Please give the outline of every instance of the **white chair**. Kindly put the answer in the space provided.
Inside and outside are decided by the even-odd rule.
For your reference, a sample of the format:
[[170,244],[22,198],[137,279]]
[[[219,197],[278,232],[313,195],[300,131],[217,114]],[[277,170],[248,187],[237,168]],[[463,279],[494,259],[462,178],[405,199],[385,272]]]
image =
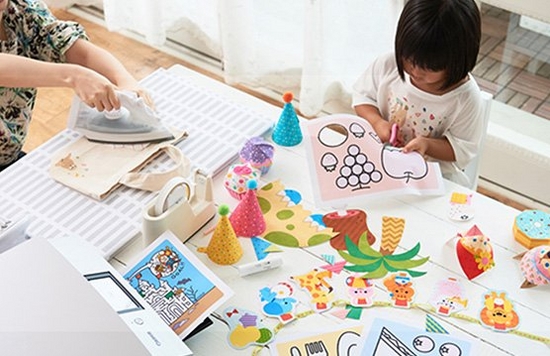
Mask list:
[[475,158],[467,165],[463,171],[469,179],[470,183],[469,189],[476,190],[478,184],[479,176],[479,168],[480,160],[482,152],[484,146],[484,142],[487,135],[487,131],[490,114],[493,95],[487,92],[483,91],[481,93],[483,104],[483,113],[482,117],[483,123],[483,134],[480,143],[479,149]]

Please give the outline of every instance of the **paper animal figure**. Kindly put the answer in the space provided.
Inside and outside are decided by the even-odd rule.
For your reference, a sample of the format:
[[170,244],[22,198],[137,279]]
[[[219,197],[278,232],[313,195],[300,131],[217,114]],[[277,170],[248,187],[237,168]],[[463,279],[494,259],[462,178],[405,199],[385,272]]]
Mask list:
[[223,313],[223,318],[227,323],[230,329],[228,336],[228,341],[231,346],[236,349],[244,349],[249,346],[256,345],[262,346],[267,344],[272,341],[275,335],[272,329],[269,328],[264,325],[258,315],[251,311],[232,306],[226,309]]
[[260,290],[260,299],[262,303],[262,310],[265,315],[278,318],[283,324],[285,324],[295,319],[294,311],[297,301],[296,299],[292,297],[294,293],[294,288],[289,283],[281,282],[272,287],[265,287]]
[[345,211],[345,214],[340,215],[337,211],[325,214],[322,218],[324,225],[332,229],[339,234],[335,236],[329,241],[332,247],[337,250],[346,250],[345,240],[345,236],[348,236],[356,245],[362,233],[367,232],[367,237],[368,243],[372,245],[376,241],[376,237],[372,234],[368,228],[367,221],[367,215],[363,210],[355,209],[350,209]]
[[253,137],[246,142],[239,153],[240,161],[243,163],[247,164],[256,169],[260,170],[261,174],[263,175],[267,174],[273,162],[274,150],[274,146],[261,137]]
[[319,271],[318,269],[314,269],[303,275],[296,275],[290,277],[298,286],[308,292],[311,297],[310,304],[315,312],[323,312],[329,310],[332,306],[333,293],[332,295],[333,288],[326,279],[332,278],[332,272],[325,270]]
[[206,248],[199,248],[198,251],[206,253],[210,260],[221,265],[228,265],[233,264],[240,260],[243,254],[243,251],[240,243],[227,216],[229,212],[229,207],[226,205],[221,205],[218,210],[220,217],[220,219],[214,231],[210,241]]
[[518,215],[515,219],[513,229],[514,238],[525,247],[529,249],[542,245],[550,245],[550,214],[547,213],[540,210],[526,210]]
[[489,238],[482,233],[476,225],[475,225],[464,234],[458,234],[459,239],[456,245],[456,252],[459,263],[467,278],[471,280],[486,271],[490,269],[495,265],[492,246],[491,246]]
[[284,107],[279,119],[273,131],[272,140],[277,144],[283,146],[294,146],[299,144],[303,138],[298,117],[292,104],[293,95],[290,91],[283,94]]
[[363,203],[367,197],[384,197],[402,194],[443,194],[443,182],[438,162],[427,162],[418,152],[403,153],[402,149],[383,144],[367,121],[357,116],[344,114],[336,114],[305,121],[304,124],[307,135],[305,140],[308,163],[316,206],[343,206],[357,202]]
[[468,301],[466,298],[464,290],[458,280],[454,278],[449,278],[437,282],[435,286],[433,294],[429,301],[430,304],[434,307],[437,314],[447,316],[460,311],[467,307]]
[[404,308],[410,308],[412,303],[415,292],[414,288],[411,286],[413,285],[411,276],[405,272],[398,272],[400,273],[390,275],[384,279],[383,283],[386,288],[387,289],[392,300],[393,307]]
[[231,215],[229,219],[237,236],[246,237],[252,237],[261,235],[266,229],[266,222],[263,215],[256,196],[256,192],[257,184],[256,180],[251,179],[247,183],[248,190]]
[[368,307],[372,306],[374,302],[373,298],[375,293],[375,289],[374,285],[371,280],[367,278],[363,278],[359,276],[351,276],[346,278],[346,284],[348,288],[347,292],[350,298],[350,305],[358,307]]
[[548,284],[550,283],[550,245],[541,245],[528,251],[521,256],[521,261],[520,265],[521,271],[525,279],[520,288],[528,288],[541,285]]
[[505,292],[498,293],[492,290],[490,293],[484,295],[484,306],[480,313],[481,324],[496,331],[507,332],[517,328],[519,324],[519,318],[516,312],[514,311],[512,302],[507,297]]

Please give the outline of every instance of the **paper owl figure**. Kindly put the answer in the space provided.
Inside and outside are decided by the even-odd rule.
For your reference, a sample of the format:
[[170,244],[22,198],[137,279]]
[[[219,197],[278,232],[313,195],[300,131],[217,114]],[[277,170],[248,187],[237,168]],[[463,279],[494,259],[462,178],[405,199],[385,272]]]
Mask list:
[[266,222],[258,202],[256,195],[257,182],[253,178],[247,182],[247,191],[231,215],[229,219],[237,236],[244,237],[253,237],[260,236],[266,229]]
[[483,234],[476,225],[475,225],[464,234],[458,234],[459,239],[456,245],[456,253],[461,267],[469,280],[471,280],[491,268],[495,265],[493,251],[489,238],[484,235]]
[[543,245],[534,248],[526,252],[521,258],[520,267],[525,279],[520,288],[528,288],[541,285],[548,284],[550,283],[550,245]]
[[283,93],[283,100],[285,103],[283,110],[277,123],[273,131],[272,138],[273,142],[279,145],[288,147],[297,145],[302,141],[303,137],[297,115],[291,102],[293,98],[293,94],[290,92]]
[[243,251],[239,241],[227,216],[229,212],[229,209],[227,205],[221,205],[219,208],[220,220],[217,225],[210,241],[206,248],[199,248],[198,251],[206,253],[210,260],[221,265],[228,265],[236,263],[243,256]]

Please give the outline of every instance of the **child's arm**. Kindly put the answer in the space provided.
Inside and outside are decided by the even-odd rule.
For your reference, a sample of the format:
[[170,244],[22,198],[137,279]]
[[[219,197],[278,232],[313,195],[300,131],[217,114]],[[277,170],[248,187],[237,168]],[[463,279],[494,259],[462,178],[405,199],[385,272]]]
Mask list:
[[456,161],[455,153],[450,143],[445,137],[441,138],[430,138],[419,136],[410,141],[410,142],[402,148],[404,153],[415,151],[423,155],[426,155],[438,160],[443,161],[447,161],[452,162]]
[[375,106],[367,104],[362,104],[360,105],[356,105],[354,108],[357,115],[367,120],[373,128],[380,139],[384,143],[389,141],[391,133],[391,124],[383,118],[379,110]]

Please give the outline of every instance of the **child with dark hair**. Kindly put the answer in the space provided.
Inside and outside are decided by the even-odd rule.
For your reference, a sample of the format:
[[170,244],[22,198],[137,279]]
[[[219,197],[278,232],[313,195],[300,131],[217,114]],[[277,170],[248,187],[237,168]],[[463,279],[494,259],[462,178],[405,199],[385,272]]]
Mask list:
[[480,45],[481,23],[479,10],[474,0],[408,0],[401,14],[396,31],[394,53],[377,58],[360,77],[354,85],[353,106],[357,114],[367,120],[383,142],[389,142],[392,125],[397,125],[397,145],[402,146],[404,152],[416,151],[430,159],[440,162],[443,176],[460,184],[469,185],[468,179],[462,170],[476,156],[484,129],[482,117],[483,109],[479,87],[470,73],[475,66]]

